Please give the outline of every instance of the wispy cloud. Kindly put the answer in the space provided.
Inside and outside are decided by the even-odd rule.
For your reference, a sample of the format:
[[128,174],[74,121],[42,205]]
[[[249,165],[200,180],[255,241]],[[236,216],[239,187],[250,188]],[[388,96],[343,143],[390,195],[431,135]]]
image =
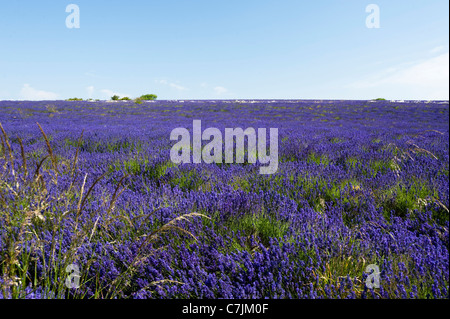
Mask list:
[[21,99],[28,100],[55,100],[60,96],[56,93],[47,91],[40,90],[33,88],[28,84],[24,84],[20,92],[20,95]]
[[407,89],[411,96],[421,97],[420,99],[449,99],[449,51],[424,61],[414,63],[406,67],[391,68],[380,72],[365,79],[351,84],[347,87],[355,89],[382,89],[392,91],[398,88],[403,90]]
[[155,80],[155,82],[161,84],[166,85],[177,90],[182,91],[186,91],[189,89],[181,85],[167,81],[168,80],[161,79],[163,80]]
[[214,90],[215,94],[220,95],[222,95],[228,92],[228,91],[229,90],[224,87],[220,86],[216,86],[215,88],[214,86]]
[[222,86],[218,86],[210,85],[206,82],[202,82],[201,84],[200,82],[200,87],[207,90],[211,92],[211,90],[216,97],[218,96],[222,96],[230,92],[229,91],[227,88],[226,88]]
[[449,52],[420,63],[394,74],[385,80],[388,83],[410,84],[424,86],[438,87],[444,84],[448,88],[449,78]]
[[180,85],[178,85],[174,83],[169,83],[169,86],[178,90],[183,91],[187,90],[188,89]]
[[446,50],[446,47],[442,45],[443,46],[438,46],[430,50],[430,54],[431,53],[433,54],[440,53]]

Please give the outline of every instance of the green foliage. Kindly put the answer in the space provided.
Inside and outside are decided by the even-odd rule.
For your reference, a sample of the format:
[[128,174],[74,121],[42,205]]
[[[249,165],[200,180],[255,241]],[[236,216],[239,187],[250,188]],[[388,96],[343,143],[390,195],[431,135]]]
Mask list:
[[234,177],[232,182],[231,186],[236,190],[240,189],[246,192],[250,192],[252,189],[252,185],[246,178],[240,177]]
[[[429,210],[434,210],[434,217],[441,217],[440,214],[443,210],[440,206],[438,209],[432,209],[438,197],[438,193],[433,188],[422,182],[417,181],[407,185],[400,183],[382,193],[381,198],[382,207],[384,208],[385,217],[388,219],[392,212],[395,216],[406,217],[407,213],[416,210],[423,210],[427,205]],[[440,221],[440,218],[435,218],[439,221]]]
[[151,94],[144,94],[146,95],[142,95],[139,99],[144,100],[155,100],[157,99],[157,95]]
[[289,228],[289,223],[274,219],[272,219],[262,214],[260,215],[248,215],[248,214],[236,220],[233,220],[229,226],[229,230],[242,232],[248,236],[254,235],[264,244],[262,245],[268,246],[271,238],[282,238],[287,232]]
[[318,165],[328,166],[331,163],[326,155],[321,156],[315,153],[310,153],[308,156],[308,163],[315,163]]
[[166,174],[166,171],[175,165],[170,161],[163,163],[151,163],[148,159],[142,158],[138,158],[136,159],[132,158],[126,161],[118,160],[109,166],[109,172],[121,171],[125,170],[128,174],[136,176],[142,176],[151,180],[157,180]]
[[381,174],[385,174],[389,171],[394,169],[394,167],[392,161],[376,160],[374,160],[369,162],[366,168],[365,172],[366,176],[371,176],[376,177],[376,176]]
[[66,101],[83,101],[83,99],[81,98],[77,98],[76,97],[72,98],[66,99]]
[[346,164],[346,167],[350,170],[354,169],[356,169],[354,168],[358,166],[358,159],[354,157],[349,157],[345,160]]
[[182,171],[181,170],[176,173],[176,176],[170,179],[169,184],[173,187],[178,187],[183,190],[186,191],[192,190],[196,192],[203,183],[203,181],[200,175],[196,170]]
[[132,100],[128,97],[124,97],[119,100],[125,101]]
[[117,95],[115,95],[111,97],[111,101],[112,100],[116,101],[119,100],[120,97]]

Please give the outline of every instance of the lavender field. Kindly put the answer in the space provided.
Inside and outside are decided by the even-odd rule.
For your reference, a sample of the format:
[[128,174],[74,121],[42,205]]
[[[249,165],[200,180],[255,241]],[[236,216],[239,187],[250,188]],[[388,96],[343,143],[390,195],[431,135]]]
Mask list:
[[[449,102],[333,101],[246,101],[200,101],[102,102],[74,101],[0,101],[1,144],[0,149],[0,298],[305,298],[449,298]],[[259,164],[174,164],[169,157],[174,142],[169,139],[171,131],[178,127],[192,128],[193,120],[201,120],[204,127],[229,128],[279,128],[279,163],[277,173],[270,175],[259,174]],[[379,267],[379,285],[369,279],[368,265]]]

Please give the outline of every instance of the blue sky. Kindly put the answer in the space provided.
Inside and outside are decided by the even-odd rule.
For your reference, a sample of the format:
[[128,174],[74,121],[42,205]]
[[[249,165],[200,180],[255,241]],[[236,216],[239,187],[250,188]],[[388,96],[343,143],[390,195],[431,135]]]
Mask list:
[[[391,99],[449,99],[449,4],[447,0],[394,1],[362,0],[318,0],[314,1],[284,0],[271,1],[261,0],[151,0],[147,1],[81,0],[17,0],[0,2],[0,100],[24,100],[65,99],[71,97],[109,99],[112,94],[134,97],[147,93],[157,94],[159,99],[368,99],[380,97]],[[366,28],[366,6],[372,3],[380,7],[380,28]],[[80,28],[66,28],[66,6],[72,3],[78,5],[80,12]]]

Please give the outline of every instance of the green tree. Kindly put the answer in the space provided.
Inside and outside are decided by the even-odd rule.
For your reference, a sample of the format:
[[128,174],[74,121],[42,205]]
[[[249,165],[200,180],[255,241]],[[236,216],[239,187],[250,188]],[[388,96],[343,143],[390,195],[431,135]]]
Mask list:
[[155,100],[157,99],[157,95],[153,94],[145,94],[147,95],[143,95],[139,98],[142,100]]
[[120,97],[116,95],[115,95],[111,97],[111,101],[112,100],[116,101],[119,100]]

